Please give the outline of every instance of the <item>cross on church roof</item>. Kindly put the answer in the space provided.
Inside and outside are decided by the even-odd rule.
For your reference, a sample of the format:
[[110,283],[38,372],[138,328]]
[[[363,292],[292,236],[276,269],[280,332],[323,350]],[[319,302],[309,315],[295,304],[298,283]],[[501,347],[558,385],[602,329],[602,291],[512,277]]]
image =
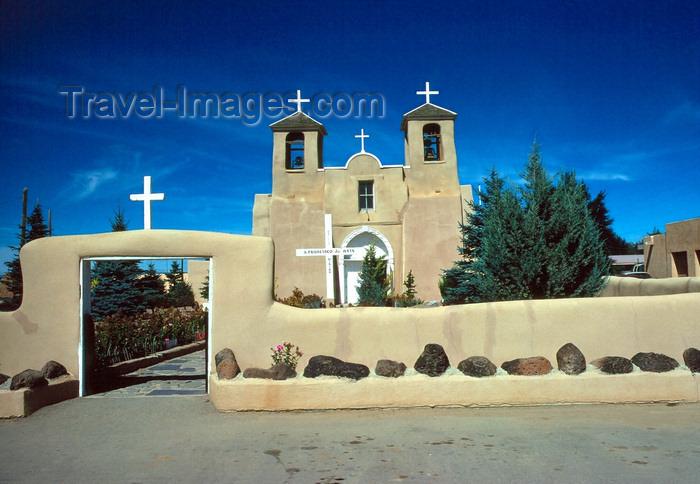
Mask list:
[[365,153],[365,147],[364,143],[365,139],[366,138],[370,137],[364,133],[364,129],[362,129],[360,135],[355,135],[355,138],[360,138],[361,140],[361,153]]
[[439,94],[439,91],[430,91],[429,82],[425,82],[425,91],[417,91],[416,94],[419,95],[425,95],[426,97],[426,104],[430,103],[430,96],[431,94],[435,94],[435,95]]
[[289,100],[291,104],[296,104],[297,106],[297,112],[301,112],[302,111],[301,104],[305,102],[310,102],[310,99],[302,99],[300,90],[297,90],[297,97]]
[[151,193],[151,176],[144,176],[144,194],[130,194],[130,200],[135,201],[144,201],[144,230],[151,230],[151,201],[165,200],[165,193]]

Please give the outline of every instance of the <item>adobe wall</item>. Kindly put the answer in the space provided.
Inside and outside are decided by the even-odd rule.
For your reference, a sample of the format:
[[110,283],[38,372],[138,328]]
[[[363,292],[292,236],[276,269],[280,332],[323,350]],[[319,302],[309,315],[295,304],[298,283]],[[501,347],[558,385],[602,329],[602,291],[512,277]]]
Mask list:
[[609,280],[608,284],[599,295],[599,297],[638,296],[653,296],[688,293],[700,293],[700,277],[669,278],[657,279],[640,279],[632,277],[621,277],[611,276]]
[[209,282],[212,299],[217,301],[212,310],[212,316],[221,315],[218,325],[232,324],[233,315],[242,320],[263,320],[272,299],[272,273],[273,247],[270,239],[256,237],[204,232],[164,230],[140,230],[90,235],[55,237],[36,240],[24,246],[20,254],[23,271],[25,293],[22,305],[16,312],[0,313],[0,372],[12,375],[29,368],[39,369],[49,360],[55,360],[63,364],[72,375],[78,376],[78,365],[80,338],[80,278],[79,270],[81,258],[106,256],[183,257],[212,257],[215,261],[215,271]]
[[[556,364],[555,354],[564,343],[574,342],[589,360],[608,355],[632,356],[641,350],[664,353],[682,362],[682,351],[691,346],[700,347],[700,292],[649,297],[620,297],[491,303],[433,308],[361,308],[306,310],[286,306],[272,301],[274,255],[272,242],[269,238],[189,231],[151,230],[39,239],[28,244],[20,251],[25,279],[25,300],[18,311],[0,314],[0,371],[11,375],[28,368],[40,369],[47,360],[60,361],[73,375],[78,376],[80,291],[79,262],[82,257],[113,256],[170,257],[209,257],[213,259],[210,344],[214,355],[226,346],[233,350],[241,367],[269,367],[269,348],[286,340],[298,345],[304,353],[298,367],[302,370],[312,355],[324,354],[373,367],[379,359],[386,358],[402,361],[411,367],[427,343],[438,343],[444,347],[453,366],[468,356],[484,355],[497,364],[519,357],[541,355]],[[223,398],[216,406],[224,409],[230,402]],[[218,380],[212,375],[213,392],[217,392]],[[698,279],[689,282],[697,289]]]

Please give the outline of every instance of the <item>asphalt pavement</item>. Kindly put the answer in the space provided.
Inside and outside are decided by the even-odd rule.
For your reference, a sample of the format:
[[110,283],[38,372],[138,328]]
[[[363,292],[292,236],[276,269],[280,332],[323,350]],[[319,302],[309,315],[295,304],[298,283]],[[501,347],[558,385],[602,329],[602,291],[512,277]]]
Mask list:
[[26,418],[0,421],[0,482],[191,482],[294,483],[473,482],[538,482],[696,482],[700,469],[700,404],[605,405],[474,408],[419,408],[267,413],[261,412],[219,413],[204,395],[192,396],[139,396],[127,398],[79,398],[44,408]]
[[219,413],[209,401],[204,389],[204,352],[197,352],[126,375],[123,387],[46,407],[24,419],[0,420],[0,482],[102,482],[381,483],[398,482],[439,483],[696,482],[700,471],[700,404],[592,405],[568,405],[525,407],[371,409],[367,410]]

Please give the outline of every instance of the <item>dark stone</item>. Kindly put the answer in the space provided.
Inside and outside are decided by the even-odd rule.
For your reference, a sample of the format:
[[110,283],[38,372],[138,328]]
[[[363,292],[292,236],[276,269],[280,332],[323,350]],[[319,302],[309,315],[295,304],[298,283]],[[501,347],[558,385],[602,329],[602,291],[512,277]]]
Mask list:
[[550,362],[545,358],[541,356],[534,356],[536,357],[520,358],[505,362],[500,366],[511,375],[523,375],[527,376],[544,375],[550,373],[553,368]]
[[438,344],[427,344],[424,349],[423,353],[418,358],[414,366],[415,370],[423,374],[433,377],[440,376],[449,368],[450,364],[449,360],[442,346]]
[[216,367],[218,377],[220,380],[229,379],[233,379],[240,373],[240,369],[235,359],[227,358],[221,360],[221,361]]
[[48,385],[48,382],[41,372],[37,370],[28,369],[12,377],[10,388],[10,390],[17,390],[23,388],[34,388]]
[[696,373],[700,373],[700,351],[696,348],[689,348],[684,351],[683,356],[684,361],[686,366],[690,369],[691,372]]
[[585,371],[586,367],[586,359],[582,352],[572,343],[568,343],[559,349],[556,355],[559,370],[569,375],[577,375]]
[[296,377],[297,374],[295,370],[285,363],[276,363],[273,367],[265,369],[252,367],[250,368],[246,368],[243,372],[243,378],[255,378],[268,379],[280,381]]
[[643,353],[639,352],[630,360],[643,371],[660,373],[670,371],[678,367],[679,363],[674,359],[666,355],[651,352],[647,353]]
[[4,384],[9,378],[10,380],[10,376],[0,373],[0,385]]
[[488,358],[481,356],[472,356],[460,362],[457,368],[463,373],[468,376],[475,377],[486,377],[495,375],[497,371],[497,367]]
[[383,359],[378,361],[375,370],[375,374],[378,376],[396,378],[404,375],[406,368],[406,364],[391,360]]
[[232,350],[228,348],[224,348],[215,355],[215,365],[218,367],[222,360],[227,359],[233,359],[235,362],[235,358],[234,354]]
[[49,361],[43,366],[41,371],[44,377],[48,380],[57,378],[68,374],[66,368],[61,364],[55,361]]
[[598,368],[603,372],[609,374],[624,374],[631,373],[633,370],[632,362],[626,358],[618,356],[605,356],[607,357],[600,358],[591,362],[592,365]]
[[345,362],[333,357],[322,355],[311,357],[308,364],[304,370],[303,376],[309,378],[314,378],[322,375],[343,377],[357,380],[369,376],[369,369],[366,365]]

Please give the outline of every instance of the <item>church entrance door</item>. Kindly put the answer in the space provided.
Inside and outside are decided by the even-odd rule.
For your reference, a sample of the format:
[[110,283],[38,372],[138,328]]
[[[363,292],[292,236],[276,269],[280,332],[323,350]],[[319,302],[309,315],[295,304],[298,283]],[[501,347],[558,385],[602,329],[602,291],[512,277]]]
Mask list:
[[359,248],[364,250],[359,251],[358,255],[347,255],[343,258],[339,258],[339,272],[342,276],[340,279],[340,285],[341,303],[346,303],[357,304],[359,300],[357,288],[360,282],[359,277],[362,267],[362,262],[367,249],[374,243],[377,257],[384,256],[388,262],[387,265],[387,273],[393,272],[394,260],[393,251],[389,242],[384,235],[375,229],[365,226],[354,231],[346,237],[342,244],[341,248]]

